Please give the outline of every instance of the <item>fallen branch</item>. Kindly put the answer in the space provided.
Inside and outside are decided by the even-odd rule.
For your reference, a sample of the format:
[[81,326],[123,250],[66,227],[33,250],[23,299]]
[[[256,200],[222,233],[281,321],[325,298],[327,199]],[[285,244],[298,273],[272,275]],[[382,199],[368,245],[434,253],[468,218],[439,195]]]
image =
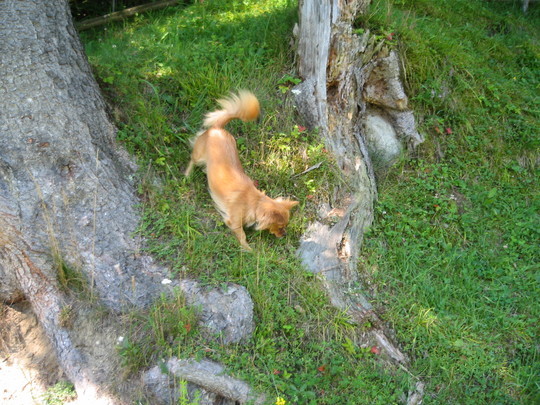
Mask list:
[[323,162],[321,161],[305,170],[302,172],[298,174],[293,175],[292,178],[295,178],[303,175],[313,170],[317,169],[321,166]]
[[224,375],[225,369],[220,364],[207,360],[198,361],[191,359],[180,359],[173,357],[161,366],[156,366],[146,372],[143,377],[144,382],[157,396],[160,392],[164,398],[157,398],[165,403],[168,399],[173,398],[179,394],[174,392],[174,384],[169,384],[172,376],[196,385],[207,391],[217,394],[221,397],[229,399],[241,404],[251,403],[256,404],[261,404],[265,403],[265,396],[254,392],[246,382]]
[[159,9],[178,4],[181,0],[165,0],[159,2],[149,3],[108,14],[76,23],[76,28],[81,31],[97,26],[105,24],[109,22],[118,21],[134,15],[136,14]]

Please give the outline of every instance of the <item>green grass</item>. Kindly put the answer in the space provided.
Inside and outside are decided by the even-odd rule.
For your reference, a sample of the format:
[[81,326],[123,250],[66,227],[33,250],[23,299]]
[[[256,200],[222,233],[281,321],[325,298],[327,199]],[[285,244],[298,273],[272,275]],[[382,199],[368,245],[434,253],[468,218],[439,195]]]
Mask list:
[[[337,169],[316,136],[299,126],[287,88],[296,81],[289,44],[297,10],[294,1],[211,1],[155,12],[82,35],[91,64],[119,122],[119,139],[141,164],[139,190],[143,200],[141,234],[147,238],[149,252],[169,266],[178,277],[195,277],[211,286],[233,281],[246,287],[254,300],[256,331],[246,345],[226,347],[211,342],[202,346],[192,318],[197,315],[184,308],[181,299],[158,301],[148,313],[133,315],[131,332],[120,349],[129,371],[148,366],[167,355],[208,357],[224,363],[233,374],[274,397],[283,397],[290,403],[337,404],[402,402],[415,380],[405,372],[386,368],[374,354],[354,343],[356,331],[345,315],[330,305],[317,278],[303,270],[295,255],[298,239],[315,212],[317,202],[332,195],[332,185],[342,180]],[[380,180],[376,222],[365,241],[360,271],[372,289],[371,298],[380,316],[396,331],[398,341],[412,360],[411,373],[427,383],[424,403],[533,403],[538,401],[539,241],[538,175],[540,59],[538,7],[523,17],[517,3],[480,1],[374,0],[368,15],[358,20],[356,28],[384,36],[395,33],[387,43],[397,48],[406,63],[405,77],[408,95],[427,140],[410,159],[400,162]],[[185,181],[182,174],[189,158],[189,140],[198,130],[203,114],[215,107],[215,99],[241,87],[253,90],[259,98],[265,113],[260,123],[231,123],[246,171],[270,196],[289,196],[299,200],[287,237],[279,240],[266,233],[247,232],[254,254],[243,254],[212,205],[201,170]],[[323,166],[302,176],[293,176],[321,161]]]
[[539,399],[538,376],[540,372],[538,347],[539,297],[539,229],[538,160],[540,112],[540,57],[538,8],[525,17],[510,3],[454,0],[446,2],[410,1],[374,1],[371,16],[358,22],[359,26],[381,32],[394,32],[398,40],[396,46],[407,62],[407,84],[413,107],[421,120],[421,129],[429,138],[414,157],[395,168],[381,185],[376,224],[366,239],[363,269],[377,286],[376,303],[385,310],[384,318],[394,327],[404,348],[413,355],[413,370],[429,384],[426,403],[536,403]]

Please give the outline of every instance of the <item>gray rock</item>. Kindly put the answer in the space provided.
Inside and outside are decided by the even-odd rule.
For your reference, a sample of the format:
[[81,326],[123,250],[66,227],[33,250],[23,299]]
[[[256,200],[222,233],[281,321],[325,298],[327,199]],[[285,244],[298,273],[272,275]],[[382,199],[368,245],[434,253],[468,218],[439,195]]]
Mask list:
[[423,135],[418,132],[416,127],[416,123],[413,112],[410,110],[399,111],[395,110],[388,110],[389,115],[392,117],[394,128],[397,133],[398,137],[404,141],[410,149],[413,149],[425,140]]
[[206,288],[196,281],[192,280],[181,280],[178,284],[184,294],[189,305],[199,307],[201,311],[200,318],[203,334],[206,338],[215,339],[219,339],[222,344],[238,343],[244,341],[251,336],[254,328],[253,313],[253,303],[248,292],[244,287],[230,283],[223,287]]
[[396,132],[391,122],[382,115],[376,111],[372,110],[366,114],[364,122],[364,134],[371,158],[375,165],[380,165],[387,167],[394,163],[401,153],[403,149]]

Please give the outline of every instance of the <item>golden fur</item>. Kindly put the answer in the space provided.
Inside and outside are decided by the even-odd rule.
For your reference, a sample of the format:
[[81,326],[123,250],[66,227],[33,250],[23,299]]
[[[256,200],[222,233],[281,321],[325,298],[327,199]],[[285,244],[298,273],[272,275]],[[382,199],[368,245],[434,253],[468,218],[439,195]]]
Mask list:
[[202,165],[206,167],[209,188],[211,196],[226,225],[232,230],[239,241],[243,249],[250,250],[243,227],[254,225],[257,230],[267,230],[279,238],[285,235],[285,228],[289,221],[290,211],[299,202],[281,198],[272,199],[256,188],[253,181],[246,175],[240,162],[234,137],[223,128],[229,121],[236,118],[246,121],[252,121],[258,117],[260,110],[258,99],[250,92],[241,90],[238,94],[217,101],[222,109],[206,114],[203,126],[206,130],[198,134],[193,141],[193,149],[190,162],[185,172],[186,177],[190,175],[194,165]]

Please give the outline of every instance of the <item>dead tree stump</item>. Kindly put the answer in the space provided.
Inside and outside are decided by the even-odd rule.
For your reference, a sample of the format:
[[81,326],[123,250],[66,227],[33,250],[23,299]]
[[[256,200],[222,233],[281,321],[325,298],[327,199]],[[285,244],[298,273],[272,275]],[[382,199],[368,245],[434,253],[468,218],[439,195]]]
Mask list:
[[[320,277],[333,304],[347,313],[358,325],[368,320],[376,327],[357,338],[361,344],[375,344],[381,347],[383,354],[396,363],[406,367],[408,359],[390,339],[383,324],[372,310],[371,305],[358,288],[353,288],[358,282],[357,265],[364,232],[372,224],[374,203],[377,197],[377,186],[371,151],[373,147],[365,135],[366,118],[375,111],[393,127],[397,141],[413,148],[424,139],[416,130],[412,113],[407,107],[407,99],[400,80],[399,56],[365,31],[361,36],[354,33],[353,24],[358,15],[368,10],[369,0],[301,0],[299,6],[299,24],[295,29],[297,49],[298,71],[303,81],[292,90],[298,110],[306,126],[317,128],[326,146],[334,155],[348,185],[338,191],[340,199],[320,210],[320,217],[309,226],[302,239],[298,254],[307,268]],[[410,398],[417,398],[423,387],[422,383],[413,390]],[[338,221],[330,221],[329,215],[338,216]]]

